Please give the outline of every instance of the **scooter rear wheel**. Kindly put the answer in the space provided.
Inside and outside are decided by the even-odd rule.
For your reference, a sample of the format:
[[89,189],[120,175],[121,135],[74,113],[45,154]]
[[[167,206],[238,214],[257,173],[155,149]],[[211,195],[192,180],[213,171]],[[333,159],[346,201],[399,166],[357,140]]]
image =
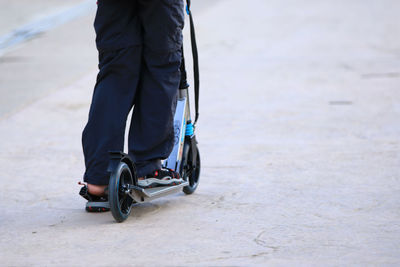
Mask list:
[[183,150],[183,153],[181,173],[182,178],[186,181],[189,181],[189,185],[183,187],[183,192],[186,194],[191,194],[196,190],[199,183],[200,171],[201,167],[200,154],[197,145],[194,145],[197,152],[196,160],[194,163],[192,152],[193,146],[191,142],[185,142]]
[[117,168],[112,172],[110,176],[109,187],[109,197],[110,207],[112,214],[114,218],[117,222],[122,222],[127,219],[131,212],[131,207],[133,202],[132,198],[128,194],[128,185],[133,185],[133,177],[130,169],[128,165],[124,162],[120,162]]

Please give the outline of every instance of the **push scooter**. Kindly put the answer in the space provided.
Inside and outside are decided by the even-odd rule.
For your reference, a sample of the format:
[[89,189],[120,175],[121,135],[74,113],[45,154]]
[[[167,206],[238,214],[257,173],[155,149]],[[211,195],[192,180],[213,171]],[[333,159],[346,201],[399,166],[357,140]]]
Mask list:
[[139,203],[147,202],[160,197],[175,193],[181,190],[186,194],[192,194],[196,189],[199,183],[200,170],[201,166],[200,157],[194,130],[198,118],[199,82],[199,76],[198,59],[192,15],[190,9],[190,0],[187,0],[187,10],[190,20],[190,30],[192,46],[194,72],[195,106],[196,110],[195,121],[191,122],[191,116],[190,111],[188,86],[182,47],[181,80],[178,93],[176,110],[174,118],[175,138],[175,145],[169,157],[163,162],[163,166],[178,172],[183,180],[183,183],[170,186],[163,186],[151,188],[143,188],[138,185],[138,179],[136,172],[135,165],[129,156],[122,152],[110,152],[110,162],[108,168],[110,175],[108,197],[111,211],[114,218],[117,222],[122,222],[127,219],[131,212],[134,204]]

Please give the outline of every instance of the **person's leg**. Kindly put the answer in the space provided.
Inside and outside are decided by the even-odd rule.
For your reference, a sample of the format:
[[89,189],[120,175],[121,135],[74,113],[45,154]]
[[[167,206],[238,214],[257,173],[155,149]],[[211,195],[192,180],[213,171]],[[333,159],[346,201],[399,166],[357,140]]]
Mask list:
[[176,104],[176,100],[180,79],[181,50],[182,42],[182,31],[184,24],[183,0],[139,0],[139,15],[143,30],[143,60],[141,72],[141,79],[137,99],[133,113],[129,137],[129,153],[136,163],[139,177],[149,174],[162,167],[160,160],[168,157],[174,147],[174,133],[173,120]]
[[109,179],[107,170],[109,159],[108,152],[112,150],[123,151],[125,125],[127,116],[133,104],[140,73],[140,66],[142,52],[139,23],[136,13],[135,0],[99,0],[97,13],[94,25],[96,32],[96,44],[99,51],[99,71],[94,91],[87,124],[82,135],[82,142],[86,168],[83,180],[88,183],[89,194],[102,195],[107,184]]

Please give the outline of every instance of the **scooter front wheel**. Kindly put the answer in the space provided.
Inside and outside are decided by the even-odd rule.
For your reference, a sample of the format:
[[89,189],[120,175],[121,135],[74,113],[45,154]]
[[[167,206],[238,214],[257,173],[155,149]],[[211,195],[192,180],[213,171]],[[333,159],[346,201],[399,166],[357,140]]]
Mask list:
[[114,218],[117,222],[122,222],[127,219],[131,212],[131,207],[133,202],[132,198],[128,194],[129,190],[128,185],[133,185],[133,178],[132,173],[128,165],[124,162],[120,162],[117,168],[112,172],[110,176],[109,187],[109,197],[110,207],[112,214]]
[[[201,166],[200,155],[198,147],[190,142],[185,142],[183,150],[183,155],[182,162],[181,175],[184,180],[189,182],[189,185],[183,187],[183,192],[186,194],[192,194],[196,190],[199,183],[200,172]],[[196,155],[194,160],[192,150],[195,149],[196,151],[195,155]]]

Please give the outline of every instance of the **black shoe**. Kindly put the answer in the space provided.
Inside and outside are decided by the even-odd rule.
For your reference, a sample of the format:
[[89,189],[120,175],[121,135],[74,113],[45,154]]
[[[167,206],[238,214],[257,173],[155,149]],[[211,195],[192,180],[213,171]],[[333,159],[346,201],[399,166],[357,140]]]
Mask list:
[[139,179],[138,181],[138,185],[143,188],[149,188],[161,186],[171,186],[180,184],[184,181],[183,180],[178,173],[170,169],[159,169],[161,170],[157,170],[150,174],[145,176],[144,179]]
[[88,190],[87,185],[84,185],[81,189],[79,193],[79,195],[80,195],[88,201],[86,204],[86,211],[91,212],[105,212],[110,210],[110,206],[109,204],[107,191],[107,187],[105,191],[106,195],[104,196],[97,196],[89,193]]

